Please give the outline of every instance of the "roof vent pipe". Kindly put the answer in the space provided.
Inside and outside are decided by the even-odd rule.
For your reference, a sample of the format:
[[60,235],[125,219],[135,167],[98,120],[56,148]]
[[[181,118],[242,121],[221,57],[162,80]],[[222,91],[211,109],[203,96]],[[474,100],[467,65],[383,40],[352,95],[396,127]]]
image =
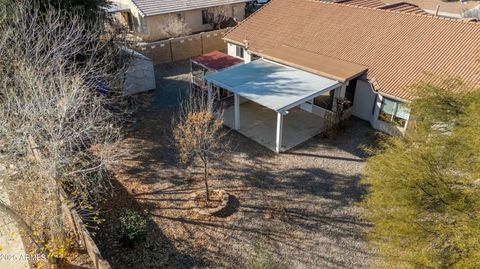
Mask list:
[[440,9],[440,5],[437,5],[435,13],[435,17],[438,17],[439,9]]
[[249,45],[249,41],[246,39],[244,41],[245,47],[248,51]]

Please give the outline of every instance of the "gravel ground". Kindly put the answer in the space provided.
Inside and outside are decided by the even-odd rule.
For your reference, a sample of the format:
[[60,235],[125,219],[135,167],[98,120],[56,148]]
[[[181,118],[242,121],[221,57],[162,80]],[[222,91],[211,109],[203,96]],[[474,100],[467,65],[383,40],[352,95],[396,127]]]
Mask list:
[[[318,136],[286,153],[277,155],[235,132],[231,132],[228,138],[234,149],[214,173],[210,182],[211,187],[226,190],[235,197],[231,201],[234,206],[227,217],[203,217],[193,213],[191,194],[204,188],[199,174],[194,170],[187,173],[179,167],[169,137],[170,118],[178,96],[175,90],[184,85],[186,63],[181,63],[172,70],[159,68],[158,90],[155,94],[154,105],[143,110],[131,135],[123,145],[131,151],[131,157],[123,162],[116,171],[115,196],[106,213],[107,223],[100,229],[98,241],[102,252],[115,268],[199,268],[203,267],[238,268],[253,253],[255,245],[260,242],[273,257],[283,262],[290,268],[367,268],[373,257],[361,236],[370,226],[358,218],[358,210],[353,204],[359,201],[365,190],[359,183],[365,156],[360,147],[374,145],[374,132],[367,123],[357,119],[350,120],[346,129],[332,138]],[[121,209],[126,207],[141,210],[147,210],[151,220],[147,242],[132,249],[122,249],[114,240],[118,224],[116,220]]]

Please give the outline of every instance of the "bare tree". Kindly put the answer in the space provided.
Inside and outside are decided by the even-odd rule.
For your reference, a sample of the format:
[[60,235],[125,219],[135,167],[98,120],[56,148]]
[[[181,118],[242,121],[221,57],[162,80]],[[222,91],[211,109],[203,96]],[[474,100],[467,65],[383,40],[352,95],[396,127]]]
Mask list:
[[98,212],[95,208],[96,202],[102,199],[109,184],[107,178],[107,166],[118,159],[120,153],[113,149],[120,138],[121,114],[124,110],[116,92],[120,91],[123,66],[119,59],[124,38],[111,28],[106,28],[106,21],[84,22],[79,15],[53,9],[42,13],[31,1],[19,1],[0,20],[0,132],[0,143],[9,168],[6,178],[8,186],[19,195],[14,198],[21,207],[11,208],[0,202],[0,207],[15,219],[22,218],[21,227],[54,264],[64,253],[58,250],[66,247],[66,230],[61,207],[63,198],[71,199],[84,218],[94,219]]
[[351,102],[345,98],[343,97],[341,98],[335,98],[335,106],[336,112],[335,110],[336,120],[335,118],[336,123],[335,123],[337,128],[342,129],[344,128],[344,123],[346,115],[346,110],[351,107]]
[[172,38],[184,36],[191,34],[191,29],[189,28],[184,20],[178,17],[173,15],[169,15],[165,21],[160,24],[159,29],[162,34],[169,38]]
[[208,22],[212,27],[215,31],[216,30],[223,28],[227,21],[231,18],[232,10],[230,6],[214,6],[216,7],[211,7],[207,9],[206,13]]
[[212,101],[208,101],[204,94],[192,90],[181,104],[177,117],[172,121],[173,137],[182,163],[188,166],[195,165],[195,161],[200,161],[203,168],[203,176],[205,187],[207,201],[210,201],[208,179],[211,166],[211,162],[219,159],[228,149],[228,144],[224,138],[227,133],[223,129],[223,110]]

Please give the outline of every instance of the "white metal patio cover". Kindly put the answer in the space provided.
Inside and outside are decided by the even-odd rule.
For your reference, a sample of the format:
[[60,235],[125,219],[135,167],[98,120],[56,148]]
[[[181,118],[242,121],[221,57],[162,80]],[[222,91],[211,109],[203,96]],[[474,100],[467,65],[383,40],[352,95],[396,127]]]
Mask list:
[[288,110],[316,97],[323,93],[337,88],[343,85],[342,83],[325,77],[260,59],[247,64],[239,65],[205,77],[211,93],[211,83],[233,92],[235,97],[235,130],[240,129],[240,123],[239,96],[243,97],[277,112],[277,139],[276,151],[280,152],[281,148],[283,116]]

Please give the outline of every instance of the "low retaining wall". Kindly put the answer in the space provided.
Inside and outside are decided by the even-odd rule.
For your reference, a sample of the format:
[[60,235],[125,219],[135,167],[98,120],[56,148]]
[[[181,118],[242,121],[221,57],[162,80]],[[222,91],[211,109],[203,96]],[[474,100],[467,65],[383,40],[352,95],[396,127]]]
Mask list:
[[[86,228],[82,220],[77,212],[74,207],[72,202],[68,199],[66,193],[62,190],[60,190],[62,216],[66,218],[70,223],[73,228],[76,235],[87,251],[90,258],[94,265],[94,269],[111,269],[110,264],[102,256],[97,246],[93,240],[90,234]],[[38,147],[34,140],[29,136],[28,141],[30,148],[33,155],[36,160],[41,161],[42,157],[37,148]]]
[[153,60],[154,64],[166,63],[186,59],[197,56],[217,50],[224,51],[227,49],[227,45],[222,39],[225,34],[230,28],[220,30],[205,32],[188,36],[148,43],[141,43],[137,45],[137,50],[148,57]]
[[62,209],[65,216],[70,222],[75,231],[75,233],[86,250],[90,258],[94,265],[94,269],[110,269],[112,268],[108,262],[102,256],[97,246],[91,236],[89,232],[86,228],[82,220],[77,212],[74,208],[71,202],[64,198],[62,205]]

